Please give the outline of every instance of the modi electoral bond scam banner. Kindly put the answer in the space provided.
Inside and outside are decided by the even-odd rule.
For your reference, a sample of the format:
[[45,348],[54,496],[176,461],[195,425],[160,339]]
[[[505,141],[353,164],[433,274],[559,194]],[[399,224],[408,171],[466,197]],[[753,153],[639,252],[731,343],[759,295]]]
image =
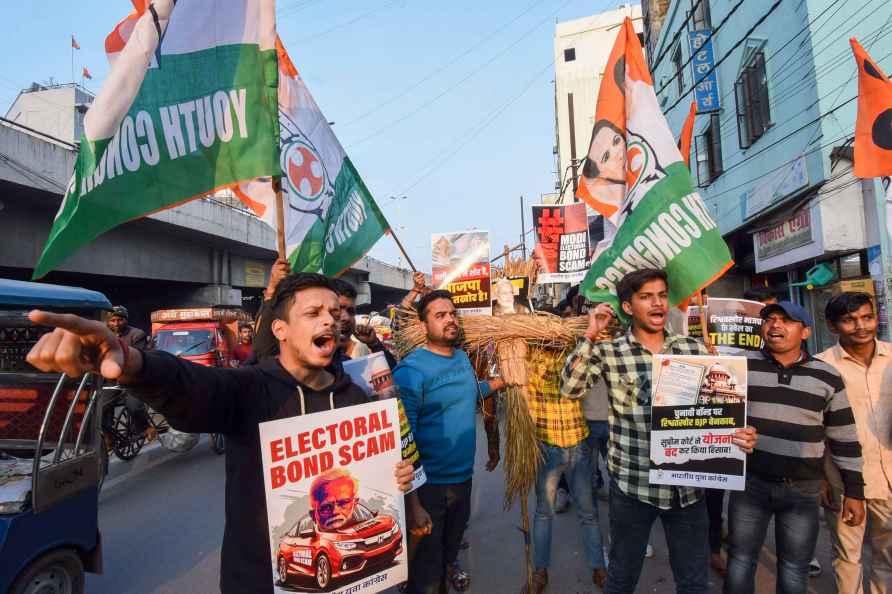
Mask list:
[[746,357],[710,356],[653,355],[652,420],[649,479],[650,483],[736,490],[743,490],[745,482],[745,454],[732,441],[735,430],[746,426],[747,362]]
[[[762,321],[760,313],[764,306],[761,302],[739,299],[709,297],[705,304],[707,329],[711,342],[722,355],[741,355],[748,351],[757,351],[762,347],[761,329]],[[691,305],[688,310],[688,336],[699,338],[703,337],[699,306]]]
[[398,404],[394,398],[259,424],[271,553],[271,576],[276,594],[287,592],[331,592],[335,594],[376,593],[407,580],[404,500],[394,478],[394,469],[400,460]]
[[580,202],[561,206],[533,205],[532,210],[536,240],[534,255],[541,267],[536,282],[543,283],[567,282],[574,284],[579,282],[584,278],[589,267],[588,236],[588,218],[585,204]]
[[393,382],[392,371],[383,352],[377,352],[366,356],[348,360],[343,362],[343,367],[345,372],[355,384],[364,389],[371,400],[381,400],[392,398],[397,399],[400,428],[400,443],[402,459],[411,461],[415,470],[412,485],[412,490],[416,489],[426,482],[426,474],[420,460],[420,456],[402,401],[398,399],[399,393],[397,385]]
[[453,296],[453,302],[459,314],[491,315],[490,248],[488,232],[476,230],[432,235],[432,283],[435,288],[449,290]]

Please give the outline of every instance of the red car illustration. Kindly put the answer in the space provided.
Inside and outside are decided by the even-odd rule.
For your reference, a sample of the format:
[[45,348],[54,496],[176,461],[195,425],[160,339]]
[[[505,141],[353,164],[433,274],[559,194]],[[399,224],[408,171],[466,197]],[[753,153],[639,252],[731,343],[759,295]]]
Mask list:
[[321,531],[310,515],[303,516],[280,541],[277,562],[277,576],[279,585],[292,585],[301,578],[310,578],[320,590],[328,590],[334,580],[378,566],[382,567],[390,564],[402,551],[402,535],[398,522],[390,515],[380,515],[357,502],[350,524],[334,531]]

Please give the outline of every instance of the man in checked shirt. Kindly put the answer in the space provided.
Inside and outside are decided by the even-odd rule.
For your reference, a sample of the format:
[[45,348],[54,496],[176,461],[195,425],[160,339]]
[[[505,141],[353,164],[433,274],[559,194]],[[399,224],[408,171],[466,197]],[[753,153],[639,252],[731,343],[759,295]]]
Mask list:
[[[670,561],[678,594],[708,594],[708,520],[702,489],[649,484],[652,354],[709,355],[704,345],[691,338],[667,334],[665,327],[669,306],[667,276],[663,270],[643,269],[628,274],[617,284],[617,295],[625,314],[631,318],[631,326],[626,334],[610,341],[593,342],[608,325],[613,312],[609,304],[601,304],[589,313],[589,327],[564,366],[561,379],[561,394],[571,398],[581,398],[598,378],[607,384],[609,403],[608,469],[612,478],[609,497],[611,539],[607,579],[604,589],[605,594],[633,594],[639,578],[652,525],[656,518],[662,519]],[[736,431],[734,443],[748,454],[752,452],[757,438],[755,429],[749,427]]]

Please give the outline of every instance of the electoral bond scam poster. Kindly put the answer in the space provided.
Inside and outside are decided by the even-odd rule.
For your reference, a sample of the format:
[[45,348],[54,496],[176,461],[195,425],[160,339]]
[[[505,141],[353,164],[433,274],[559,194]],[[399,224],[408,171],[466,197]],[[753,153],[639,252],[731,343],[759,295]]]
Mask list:
[[401,459],[398,408],[395,398],[259,424],[271,554],[271,576],[276,594],[287,592],[332,592],[336,594],[377,593],[407,580],[404,500],[394,478],[394,469]]
[[585,203],[576,203],[558,206],[538,205],[532,207],[533,220],[536,237],[534,255],[540,266],[537,283],[578,283],[583,279],[589,268],[588,221]]
[[453,296],[453,302],[459,314],[491,315],[490,268],[490,245],[488,231],[475,231],[436,234],[432,235],[432,283],[435,288],[449,290]]
[[747,379],[747,358],[734,356],[707,356],[653,355],[653,365],[650,464],[649,479],[651,483],[734,490],[744,490],[746,455],[732,441],[735,430],[746,427]]

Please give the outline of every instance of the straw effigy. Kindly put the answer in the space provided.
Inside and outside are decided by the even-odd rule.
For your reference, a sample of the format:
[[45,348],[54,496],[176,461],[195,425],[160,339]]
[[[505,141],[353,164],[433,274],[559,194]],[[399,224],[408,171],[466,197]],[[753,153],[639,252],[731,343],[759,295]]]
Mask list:
[[[506,483],[504,504],[507,510],[515,501],[520,500],[525,552],[527,586],[532,587],[532,567],[527,496],[534,485],[541,460],[539,445],[534,423],[528,409],[529,387],[528,364],[533,357],[549,359],[552,363],[564,360],[588,325],[587,317],[561,318],[545,313],[500,316],[461,316],[460,321],[462,329],[462,347],[469,355],[477,369],[487,369],[495,362],[500,377],[508,384],[504,396],[506,419],[504,468]],[[414,310],[401,310],[399,328],[396,334],[396,345],[402,357],[426,342],[426,333]]]

